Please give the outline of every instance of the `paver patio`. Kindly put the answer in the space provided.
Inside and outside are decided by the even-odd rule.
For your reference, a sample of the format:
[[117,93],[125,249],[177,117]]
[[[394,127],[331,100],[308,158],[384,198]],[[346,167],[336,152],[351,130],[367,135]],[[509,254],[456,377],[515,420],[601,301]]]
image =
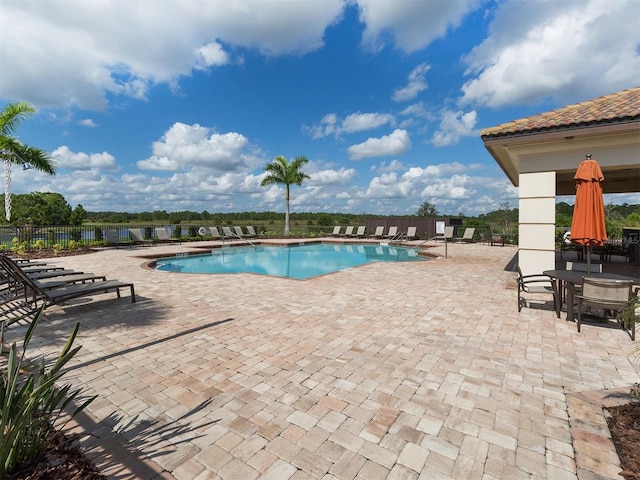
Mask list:
[[[77,430],[91,433],[82,442],[107,477],[115,479],[420,479],[576,479],[617,478],[618,460],[595,406],[584,399],[627,391],[640,377],[640,368],[628,354],[634,344],[621,329],[586,324],[581,333],[551,310],[526,308],[517,313],[514,274],[508,267],[517,249],[476,244],[448,244],[448,258],[403,264],[377,263],[304,281],[249,275],[211,275],[167,273],[141,268],[144,255],[191,250],[194,245],[184,244],[141,249],[107,249],[93,254],[52,259],[58,265],[135,282],[137,303],[108,294],[47,309],[36,340],[40,351],[58,352],[76,321],[82,323],[77,343],[83,345],[66,379],[100,397],[79,417]],[[584,431],[601,442],[591,453]],[[439,243],[429,251],[443,255],[445,246]]]

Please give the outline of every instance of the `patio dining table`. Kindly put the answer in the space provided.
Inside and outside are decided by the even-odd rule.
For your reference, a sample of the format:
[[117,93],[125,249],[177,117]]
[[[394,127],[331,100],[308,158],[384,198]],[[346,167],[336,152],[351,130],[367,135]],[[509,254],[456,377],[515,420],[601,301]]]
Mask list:
[[605,279],[632,281],[636,285],[640,285],[640,278],[625,275],[606,273],[602,273],[592,272],[590,275],[583,271],[567,270],[561,270],[546,270],[542,273],[554,279],[554,286],[556,293],[555,307],[558,317],[562,306],[562,295],[565,283],[567,286],[567,295],[566,299],[567,311],[567,321],[574,321],[574,310],[573,312],[575,284],[581,284],[584,277],[589,277]]

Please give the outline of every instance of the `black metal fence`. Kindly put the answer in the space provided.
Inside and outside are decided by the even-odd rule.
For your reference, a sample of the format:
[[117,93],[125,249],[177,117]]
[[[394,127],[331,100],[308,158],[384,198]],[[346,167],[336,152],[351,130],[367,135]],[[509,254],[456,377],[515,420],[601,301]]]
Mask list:
[[[199,224],[157,224],[153,225],[145,224],[103,224],[99,225],[88,225],[74,226],[70,225],[58,226],[40,226],[36,225],[16,226],[0,226],[0,248],[7,250],[23,245],[32,248],[67,248],[75,242],[86,246],[106,244],[105,235],[105,229],[115,229],[121,239],[129,239],[129,228],[141,228],[146,239],[157,238],[156,229],[160,227],[165,227],[171,237],[177,237],[186,240],[191,239],[195,240],[204,238],[200,235],[200,228],[209,225]],[[328,235],[332,230],[334,226],[304,225],[291,225],[291,235],[298,237],[311,237]],[[275,238],[282,237],[284,230],[284,224],[272,224],[255,226],[256,231],[260,232],[262,236]],[[208,230],[204,237],[210,236]]]

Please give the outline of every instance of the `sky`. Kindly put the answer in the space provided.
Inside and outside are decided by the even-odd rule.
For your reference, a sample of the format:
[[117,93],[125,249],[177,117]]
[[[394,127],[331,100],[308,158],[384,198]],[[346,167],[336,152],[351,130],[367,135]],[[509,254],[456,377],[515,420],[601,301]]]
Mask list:
[[[302,170],[311,178],[291,189],[291,211],[411,216],[427,201],[441,214],[477,215],[517,205],[518,193],[482,144],[481,129],[640,85],[640,0],[89,0],[2,0],[0,7],[0,109],[10,102],[27,101],[38,110],[14,132],[21,142],[46,150],[58,168],[55,177],[14,166],[11,172],[11,193],[58,192],[75,208],[80,203],[86,211],[140,212],[144,211],[285,212],[284,186],[260,187],[265,165],[280,155],[290,160],[302,155],[310,161]],[[640,203],[639,195],[614,195],[604,201],[615,203]],[[557,198],[573,204],[573,197]]]

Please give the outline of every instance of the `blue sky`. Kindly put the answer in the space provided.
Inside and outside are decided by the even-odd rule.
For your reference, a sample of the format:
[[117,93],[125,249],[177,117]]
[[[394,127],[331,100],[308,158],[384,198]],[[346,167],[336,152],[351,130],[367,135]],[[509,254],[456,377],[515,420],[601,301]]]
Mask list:
[[[3,0],[0,10],[0,106],[16,101],[30,101],[39,111],[16,131],[21,141],[46,150],[59,169],[55,177],[13,167],[11,192],[51,191],[61,193],[73,207],[80,203],[88,211],[284,211],[284,192],[281,186],[260,187],[264,166],[279,154],[290,159],[302,154],[311,161],[304,169],[311,179],[292,190],[291,211],[411,215],[427,200],[442,214],[476,215],[499,209],[506,202],[517,207],[517,192],[484,148],[479,135],[481,129],[638,85],[640,76],[640,2],[636,0],[217,0],[116,0]],[[615,195],[606,201],[638,203],[638,195]]]

